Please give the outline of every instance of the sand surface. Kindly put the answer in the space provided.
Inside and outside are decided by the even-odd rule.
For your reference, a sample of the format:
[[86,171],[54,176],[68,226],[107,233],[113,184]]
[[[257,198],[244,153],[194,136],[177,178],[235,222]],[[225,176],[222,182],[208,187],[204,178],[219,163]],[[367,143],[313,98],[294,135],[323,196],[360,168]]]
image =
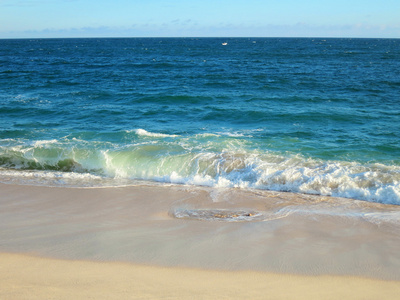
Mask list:
[[64,188],[0,184],[0,299],[118,299],[130,298],[143,299],[179,298],[222,299],[392,299],[399,293],[400,281],[400,207],[346,199],[273,192],[149,185],[113,188]]
[[3,253],[0,257],[0,299],[7,299],[110,299],[306,299],[310,300],[315,299],[396,299],[400,293],[400,283],[393,281],[384,281],[361,278],[337,276],[306,276],[266,273],[247,271],[217,271],[177,268],[166,268],[151,266],[134,265],[125,263],[74,261],[58,260]]

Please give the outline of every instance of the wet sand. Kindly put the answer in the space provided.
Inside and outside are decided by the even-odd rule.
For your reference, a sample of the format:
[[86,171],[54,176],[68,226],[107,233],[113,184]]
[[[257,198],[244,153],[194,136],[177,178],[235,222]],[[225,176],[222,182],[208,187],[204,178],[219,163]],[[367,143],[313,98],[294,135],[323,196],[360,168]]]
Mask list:
[[72,188],[46,187],[0,184],[0,280],[5,283],[0,289],[0,298],[23,299],[43,299],[46,294],[56,299],[70,298],[79,295],[91,295],[95,298],[120,299],[125,294],[137,299],[181,298],[195,297],[202,298],[247,298],[269,299],[265,293],[271,295],[270,299],[322,299],[336,298],[361,299],[392,299],[399,293],[400,261],[399,207],[346,199],[273,192],[149,185],[113,188]]

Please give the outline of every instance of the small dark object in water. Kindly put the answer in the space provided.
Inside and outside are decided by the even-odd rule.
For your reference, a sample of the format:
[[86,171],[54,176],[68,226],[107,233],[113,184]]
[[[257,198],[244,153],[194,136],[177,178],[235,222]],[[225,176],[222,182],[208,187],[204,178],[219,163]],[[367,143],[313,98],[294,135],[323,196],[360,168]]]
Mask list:
[[193,219],[200,220],[206,220],[213,221],[211,220],[222,221],[234,222],[247,221],[258,221],[263,219],[263,215],[259,212],[253,211],[237,210],[215,209],[187,209],[183,210],[179,209],[172,212],[172,215],[177,218]]

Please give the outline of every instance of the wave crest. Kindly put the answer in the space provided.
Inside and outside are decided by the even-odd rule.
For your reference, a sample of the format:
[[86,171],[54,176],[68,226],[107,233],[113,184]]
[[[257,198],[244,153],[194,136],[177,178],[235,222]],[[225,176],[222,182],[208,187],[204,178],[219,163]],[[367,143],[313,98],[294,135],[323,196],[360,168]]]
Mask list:
[[124,180],[147,180],[160,182],[221,187],[232,187],[277,190],[351,198],[389,204],[400,204],[400,167],[395,165],[373,164],[364,164],[356,162],[316,160],[299,155],[260,151],[249,146],[241,139],[227,136],[211,135],[198,135],[189,137],[151,133],[144,130],[136,130],[138,135],[132,144],[117,145],[107,142],[70,139],[29,142],[10,140],[0,146],[0,166],[4,169],[50,171],[81,174],[87,173],[104,178],[114,178]]

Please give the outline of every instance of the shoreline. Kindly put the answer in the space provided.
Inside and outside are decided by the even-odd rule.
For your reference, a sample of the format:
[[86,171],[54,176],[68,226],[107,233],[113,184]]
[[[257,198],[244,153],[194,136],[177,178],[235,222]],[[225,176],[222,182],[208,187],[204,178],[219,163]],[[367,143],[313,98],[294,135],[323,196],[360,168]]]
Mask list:
[[117,262],[101,262],[53,259],[19,254],[0,253],[0,280],[2,284],[0,288],[0,298],[20,300],[25,299],[86,299],[90,298],[101,299],[234,299],[364,299],[395,299],[400,292],[400,286],[399,281],[388,281],[358,277],[325,275],[321,276],[313,276],[247,271],[227,271],[141,265]]
[[[273,299],[287,298],[304,299],[352,299],[383,299],[399,292],[400,282],[400,240],[398,215],[400,207],[339,198],[274,192],[180,186],[145,185],[141,186],[102,188],[69,188],[0,184],[0,274],[2,283],[7,282],[0,290],[6,299],[44,299],[43,293],[54,293],[56,299],[73,298],[87,285],[94,295],[103,288],[104,295],[95,298],[119,299],[124,297],[123,291],[129,291],[129,298],[159,299],[164,293],[172,298],[215,298],[227,299],[240,298],[266,299],[265,292]],[[134,276],[140,286],[130,286]],[[201,277],[210,284],[205,284],[197,279]],[[254,219],[250,218],[253,213],[260,214]],[[141,273],[148,274],[144,282]],[[123,279],[121,271],[127,274]],[[289,285],[293,292],[287,290]]]

